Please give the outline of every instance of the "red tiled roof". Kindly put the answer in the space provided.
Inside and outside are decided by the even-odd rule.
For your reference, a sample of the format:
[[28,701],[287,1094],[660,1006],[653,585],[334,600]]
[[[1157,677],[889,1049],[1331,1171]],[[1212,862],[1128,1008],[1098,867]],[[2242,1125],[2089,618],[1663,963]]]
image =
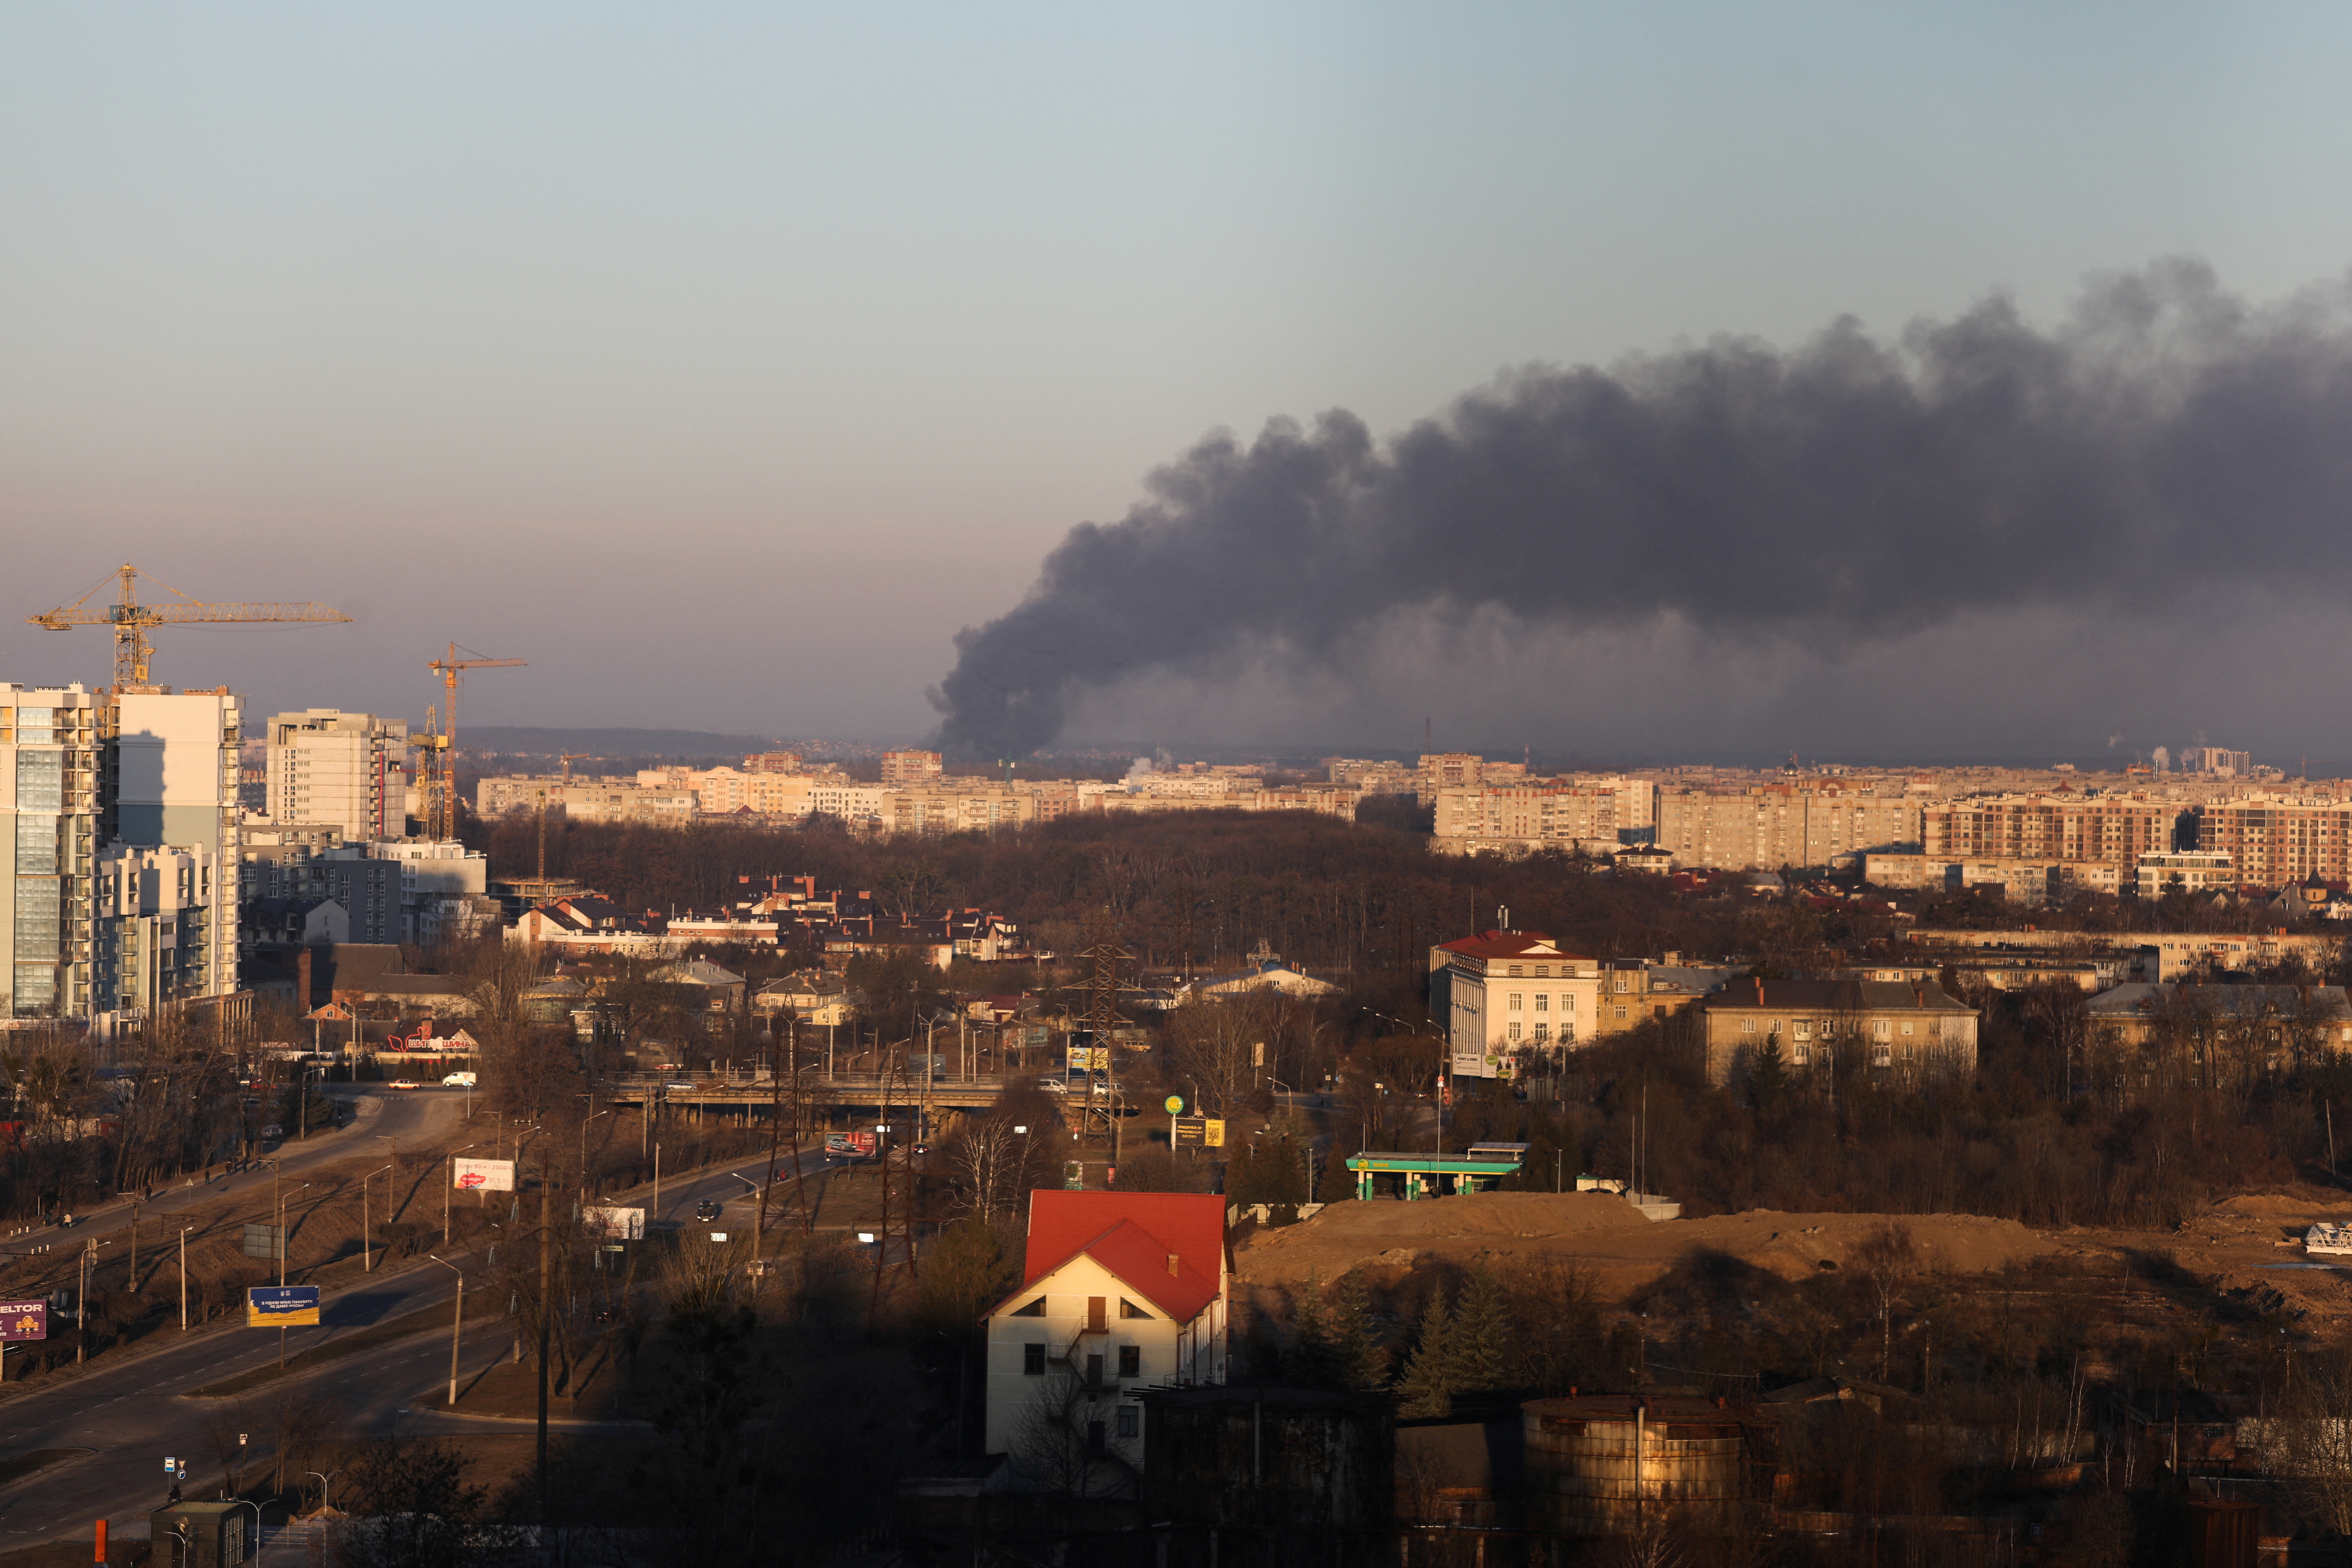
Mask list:
[[[1024,1290],[1082,1253],[1093,1258],[1178,1322],[1191,1321],[1217,1295],[1223,1272],[1223,1199],[1213,1194],[1050,1191],[1033,1192],[1024,1280]],[[1169,1255],[1177,1257],[1177,1272],[1169,1273]]]
[[1543,933],[1487,930],[1468,937],[1441,944],[1441,951],[1489,959],[1536,957],[1581,958],[1587,956],[1559,949],[1550,937]]

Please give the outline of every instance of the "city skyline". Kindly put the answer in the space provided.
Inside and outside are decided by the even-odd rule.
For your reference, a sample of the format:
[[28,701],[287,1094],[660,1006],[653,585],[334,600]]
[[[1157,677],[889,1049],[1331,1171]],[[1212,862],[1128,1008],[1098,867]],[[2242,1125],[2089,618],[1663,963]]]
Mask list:
[[[0,518],[12,542],[0,660],[19,679],[100,681],[104,647],[23,626],[127,559],[200,598],[319,598],[352,614],[351,627],[165,632],[158,679],[235,688],[264,711],[329,704],[422,721],[425,660],[448,638],[533,665],[467,688],[478,721],[922,736],[957,633],[1011,611],[1074,524],[1118,520],[1203,435],[1349,409],[1380,442],[1527,367],[1615,366],[1730,336],[1798,352],[1847,315],[1881,342],[2003,298],[2049,331],[2104,279],[2199,257],[2234,296],[2269,305],[2344,276],[2352,217],[2304,196],[2344,183],[2352,118],[2323,66],[2352,23],[2318,6],[2220,21],[2183,6],[2142,11],[2132,28],[2000,6],[1942,18],[1810,5],[1760,18],[1506,8],[1472,22],[1312,8],[1169,20],[928,12],[892,21],[725,11],[657,24],[614,11],[370,21],[272,12],[120,26],[61,12],[8,21],[0,181],[14,211],[0,310]],[[1977,607],[1892,639],[1718,638],[1703,618],[1564,628],[1483,607],[1379,626],[1363,658],[1335,672],[1238,649],[1209,668],[1147,669],[1073,700],[1071,745],[1170,735],[1405,750],[1465,666],[1548,697],[1497,696],[1459,739],[1630,757],[1680,750],[2081,754],[2117,731],[2144,745],[2206,731],[2278,756],[2329,748],[2323,649],[2346,627],[2325,579],[2230,588],[2190,568],[2166,595],[2120,606]],[[713,626],[756,651],[713,661]]]

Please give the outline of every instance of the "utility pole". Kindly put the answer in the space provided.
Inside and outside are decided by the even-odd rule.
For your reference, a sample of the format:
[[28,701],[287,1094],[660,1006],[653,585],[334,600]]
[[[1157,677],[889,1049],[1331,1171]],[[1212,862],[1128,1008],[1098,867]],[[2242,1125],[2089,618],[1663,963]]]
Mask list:
[[541,1531],[551,1529],[548,1450],[550,1381],[548,1363],[551,1324],[552,1234],[551,1211],[551,1171],[542,1155],[540,1264],[540,1314],[537,1359],[537,1443],[538,1487]]

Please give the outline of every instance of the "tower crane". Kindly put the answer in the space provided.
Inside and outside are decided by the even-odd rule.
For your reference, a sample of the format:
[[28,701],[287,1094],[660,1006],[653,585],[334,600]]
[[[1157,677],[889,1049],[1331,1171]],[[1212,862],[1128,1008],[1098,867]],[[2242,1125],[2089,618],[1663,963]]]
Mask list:
[[[147,634],[151,628],[166,625],[284,622],[349,622],[352,617],[323,604],[297,602],[209,603],[197,601],[125,563],[109,576],[119,581],[118,602],[90,605],[89,599],[107,584],[104,579],[76,600],[27,618],[30,624],[58,632],[78,626],[112,626],[115,639],[114,689],[119,693],[150,686],[152,651]],[[142,603],[137,582],[143,576],[148,584],[173,595],[178,602]]]
[[454,767],[457,693],[462,671],[478,668],[527,666],[523,659],[457,658],[459,645],[450,642],[446,658],[430,661],[428,668],[443,677],[445,700],[438,729],[429,710],[426,729],[427,767],[432,771],[426,785],[427,836],[439,842],[455,837],[457,827],[454,792]]

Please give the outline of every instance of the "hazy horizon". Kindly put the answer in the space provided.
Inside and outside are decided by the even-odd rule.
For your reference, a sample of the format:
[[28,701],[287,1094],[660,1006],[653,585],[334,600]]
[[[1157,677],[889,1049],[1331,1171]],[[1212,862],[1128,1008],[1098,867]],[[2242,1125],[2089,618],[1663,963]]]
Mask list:
[[[1239,447],[1346,409],[1376,447],[1556,371],[1626,369],[1743,343],[1797,357],[1848,330],[1898,350],[1997,300],[2055,342],[2113,280],[2188,258],[2273,323],[2305,310],[2318,342],[2352,263],[2352,210],[2310,195],[2352,183],[2352,105],[2335,80],[2352,16],[2316,5],[2222,16],[2189,5],[2058,13],[2003,5],[1933,15],[1806,4],[1763,12],[1508,5],[1465,16],[1326,5],[1115,15],[1073,8],[648,14],[611,6],[107,13],[23,8],[0,20],[0,679],[103,682],[107,637],[25,626],[127,561],[202,600],[323,600],[352,626],[163,629],[154,678],[247,694],[255,713],[331,705],[418,721],[437,689],[423,667],[448,641],[531,664],[468,681],[459,721],[910,738],[930,734],[959,634],[1014,612],[1074,526],[1124,519],[1221,431]],[[1201,734],[1221,746],[1412,750],[1433,717],[1442,748],[1591,755],[2095,755],[2210,737],[2274,761],[2340,746],[2330,649],[2352,626],[2316,533],[2259,578],[2212,564],[2285,497],[2252,495],[2209,536],[2134,539],[2128,595],[2061,583],[2021,602],[1939,591],[1947,533],[1889,541],[1888,581],[1918,580],[1916,612],[1813,636],[1800,601],[1748,628],[1686,613],[1560,620],[1494,600],[1370,615],[1318,655],[1250,623],[1211,653],[1080,674],[1056,747]],[[1638,540],[1586,563],[1597,603],[1701,564]],[[2332,371],[2301,388],[2326,429],[2352,402]]]

